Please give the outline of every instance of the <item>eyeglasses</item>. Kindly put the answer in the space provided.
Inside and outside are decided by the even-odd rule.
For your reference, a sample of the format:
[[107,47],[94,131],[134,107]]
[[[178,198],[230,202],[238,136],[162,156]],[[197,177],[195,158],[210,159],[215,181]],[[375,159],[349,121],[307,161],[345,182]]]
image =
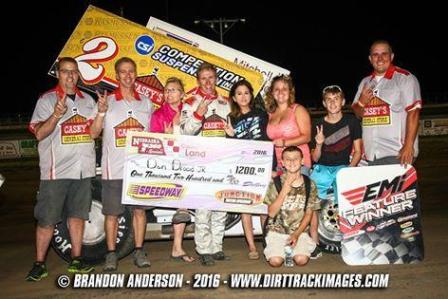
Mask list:
[[78,72],[80,71],[76,70],[61,69],[60,68],[59,73],[66,75],[77,75],[80,73]]
[[336,93],[334,92],[342,93],[342,90],[340,86],[336,85],[330,85],[326,87],[322,90],[322,94],[329,93]]

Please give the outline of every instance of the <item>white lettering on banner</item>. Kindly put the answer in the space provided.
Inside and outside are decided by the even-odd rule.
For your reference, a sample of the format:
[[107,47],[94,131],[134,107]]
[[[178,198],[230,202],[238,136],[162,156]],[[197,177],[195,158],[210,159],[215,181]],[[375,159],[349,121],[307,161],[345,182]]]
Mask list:
[[394,264],[413,264],[423,260],[423,247],[422,230],[419,217],[420,211],[420,200],[417,187],[417,172],[413,167],[408,165],[405,167],[399,164],[385,165],[341,169],[337,175],[339,214],[339,221],[340,229],[343,235],[341,243],[341,250],[343,261],[349,265]]
[[[168,45],[163,45],[150,57],[154,60],[164,64],[180,71],[188,75],[196,77],[196,74],[199,67],[204,61],[198,58],[171,47]],[[245,78],[241,76],[223,68],[216,67],[217,80],[216,85],[221,88],[229,90],[233,84]]]
[[[184,29],[165,22],[151,16],[146,27],[152,30],[174,39],[176,39],[199,48],[209,53],[216,55],[241,66],[258,72],[262,74],[264,79],[263,88],[260,92],[260,96],[263,97],[267,91],[274,76],[281,75],[289,75],[290,71],[244,53],[219,43],[213,41],[188,31]],[[222,80],[221,76],[226,76],[228,80],[232,76],[223,74],[219,77],[218,84],[224,88],[228,87],[230,85],[229,81]],[[177,55],[177,60],[183,60],[186,65],[196,62],[194,57],[185,58],[181,55]],[[174,52],[172,54],[178,54]]]
[[[162,288],[166,289],[173,288],[181,288],[183,285],[183,274],[157,273],[126,274],[114,273],[96,273],[82,274],[76,273],[73,278],[73,283],[72,287],[75,289],[104,288],[110,289],[113,288],[133,288],[137,289],[146,288]],[[68,287],[68,285],[61,285],[61,282],[58,278],[58,283],[60,287]]]
[[[129,132],[125,160],[126,160],[123,185],[122,202],[126,204],[175,208],[189,208],[194,209],[199,207],[215,210],[263,214],[267,214],[267,207],[262,201],[269,185],[271,174],[273,146],[271,142],[192,136],[178,136],[158,134],[143,132]],[[142,145],[149,146],[149,140],[157,140],[161,148],[165,149],[165,153],[161,155],[156,152],[140,150]]]

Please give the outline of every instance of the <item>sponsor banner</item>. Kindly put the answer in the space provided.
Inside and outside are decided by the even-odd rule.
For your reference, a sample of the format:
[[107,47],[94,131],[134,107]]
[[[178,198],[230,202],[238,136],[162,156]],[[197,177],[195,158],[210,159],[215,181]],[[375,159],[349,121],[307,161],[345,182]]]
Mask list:
[[[258,72],[244,68],[236,64],[192,46],[150,30],[142,26],[93,6],[89,6],[64,47],[58,56],[71,56],[77,60],[82,81],[79,86],[92,92],[99,89],[114,90],[118,85],[115,74],[114,64],[117,59],[126,56],[132,58],[137,64],[138,77],[136,87],[137,92],[150,98],[153,103],[157,106],[162,103],[162,96],[163,86],[168,78],[174,76],[180,78],[184,82],[187,93],[197,86],[196,73],[200,65],[205,62],[215,65],[217,70],[217,92],[223,96],[227,96],[232,85],[241,79],[245,79],[252,83],[255,94],[262,88],[263,76]],[[55,76],[55,63],[50,69],[49,74]]]
[[437,119],[424,119],[420,120],[419,131],[420,132],[418,132],[420,136],[443,135],[448,135],[448,118],[441,118]]
[[37,146],[38,144],[36,139],[28,139],[24,140],[19,140],[20,152],[21,157],[37,157],[38,155],[38,150]]
[[264,97],[268,89],[273,78],[278,75],[289,75],[290,71],[252,56],[211,40],[163,21],[151,16],[146,26],[146,27],[154,31],[162,34],[166,36],[180,41],[233,62],[246,68],[257,71],[263,75],[263,86],[259,96]]
[[19,158],[20,156],[20,151],[19,142],[16,140],[0,140],[0,159],[8,159]]
[[404,167],[398,165],[393,165],[347,168],[342,169],[337,175],[339,210],[339,225],[343,234],[342,247],[342,258],[349,265],[390,264],[399,264],[416,263],[423,260],[424,253],[422,231],[420,220],[420,198],[417,188],[417,172],[412,166]]
[[127,135],[122,202],[126,204],[175,208],[205,208],[210,210],[262,214],[267,214],[267,205],[262,203],[271,177],[273,147],[271,142],[207,137],[160,134],[131,131]]

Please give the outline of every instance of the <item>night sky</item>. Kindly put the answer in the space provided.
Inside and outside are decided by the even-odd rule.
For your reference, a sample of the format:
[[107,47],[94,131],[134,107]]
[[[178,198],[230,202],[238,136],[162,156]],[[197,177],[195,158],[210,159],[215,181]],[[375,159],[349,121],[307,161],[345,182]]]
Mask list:
[[[224,37],[224,43],[231,47],[269,62],[291,70],[297,89],[297,100],[309,107],[321,105],[320,94],[323,87],[332,84],[338,84],[345,90],[347,100],[351,102],[360,80],[371,72],[368,56],[369,45],[376,39],[385,39],[391,41],[395,54],[395,64],[414,73],[420,81],[424,101],[429,102],[435,99],[448,102],[446,43],[448,28],[445,10],[439,3],[421,0],[419,4],[409,1],[387,3],[393,1],[297,1],[298,8],[291,8],[291,1],[263,1],[264,4],[240,1],[176,1],[172,0],[146,1],[75,1],[38,2],[30,6],[24,2],[13,4],[23,6],[2,11],[4,15],[10,11],[15,17],[15,22],[2,20],[3,42],[3,60],[7,68],[3,73],[9,85],[3,99],[4,103],[0,114],[31,113],[39,94],[55,86],[56,80],[48,76],[47,72],[89,4],[116,14],[122,13],[125,18],[145,26],[150,15],[219,42],[219,36],[204,24],[194,25],[194,19],[235,18],[246,18],[246,24],[236,24]],[[25,25],[29,29],[21,29]]]

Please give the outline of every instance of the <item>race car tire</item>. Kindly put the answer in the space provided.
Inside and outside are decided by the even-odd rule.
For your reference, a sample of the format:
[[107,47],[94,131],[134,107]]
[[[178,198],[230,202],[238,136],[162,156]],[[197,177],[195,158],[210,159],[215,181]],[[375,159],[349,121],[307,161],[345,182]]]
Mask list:
[[318,234],[319,236],[319,246],[324,252],[336,254],[341,254],[341,246],[342,234],[339,229],[338,218],[338,205],[334,203],[332,199],[321,200],[321,209],[318,214],[319,216]]
[[234,226],[240,221],[241,221],[241,215],[238,213],[228,213],[227,216],[225,224],[225,230],[228,230]]

